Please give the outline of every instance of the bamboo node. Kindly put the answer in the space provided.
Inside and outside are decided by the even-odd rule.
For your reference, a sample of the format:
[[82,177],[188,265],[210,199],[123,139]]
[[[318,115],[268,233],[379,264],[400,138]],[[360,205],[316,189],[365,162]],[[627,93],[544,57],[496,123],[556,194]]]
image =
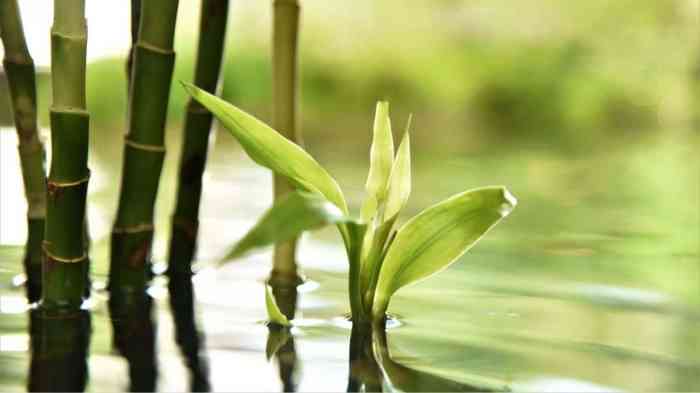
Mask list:
[[164,49],[146,42],[139,42],[134,46],[143,48],[143,49],[151,51],[158,54],[169,56],[174,56],[175,52],[171,49]]
[[68,114],[68,113],[83,116],[89,118],[89,112],[85,109],[77,107],[61,105],[53,105],[49,108],[51,113],[55,113]]
[[[21,139],[18,147],[19,154],[22,156],[26,156],[34,154],[40,151],[43,155],[44,147],[40,140],[38,138],[32,139],[27,143],[22,143]],[[37,135],[35,134],[31,136],[33,138]]]
[[75,181],[66,182],[62,182],[50,180],[47,181],[49,190],[59,188],[65,188],[77,186],[85,183],[89,182],[90,176],[90,172],[88,169],[88,174],[84,177]]
[[125,140],[125,144],[135,149],[146,151],[154,152],[165,153],[166,150],[164,146],[160,145],[155,145],[143,144],[135,142],[126,137]]
[[3,60],[3,65],[5,69],[12,67],[12,66],[27,67],[31,66],[34,67],[34,63],[32,58],[30,56],[21,54],[9,54],[7,52]]
[[64,257],[60,257],[50,252],[47,247],[50,243],[45,240],[42,244],[42,249],[44,253],[47,257],[49,261],[53,261],[63,263],[77,263],[86,261],[88,257],[87,253],[85,251],[81,256],[70,258]]
[[52,28],[51,31],[51,35],[56,37],[59,38],[73,41],[77,41],[79,42],[86,41],[87,37],[86,33],[84,31],[80,34],[69,34],[64,32],[56,31],[56,30]]
[[145,232],[153,231],[155,227],[151,224],[141,223],[143,224],[139,224],[131,226],[121,227],[115,226],[112,231],[113,234],[125,234]]

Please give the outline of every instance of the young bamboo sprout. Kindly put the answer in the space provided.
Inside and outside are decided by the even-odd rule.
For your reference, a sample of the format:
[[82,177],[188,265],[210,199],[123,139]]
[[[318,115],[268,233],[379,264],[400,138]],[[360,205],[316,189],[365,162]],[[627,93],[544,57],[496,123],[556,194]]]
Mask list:
[[38,301],[41,295],[41,274],[42,244],[44,237],[46,210],[46,178],[44,166],[45,152],[38,135],[36,101],[35,67],[26,44],[19,8],[16,0],[2,0],[0,4],[0,35],[5,51],[3,62],[8,81],[14,119],[19,141],[18,147],[27,206],[27,221],[28,235],[25,246],[24,265],[26,277],[26,293],[29,303]]
[[90,330],[89,312],[81,308],[83,298],[87,293],[87,254],[85,246],[85,207],[89,173],[87,165],[89,120],[85,102],[85,84],[87,31],[84,0],[64,0],[55,4],[52,32],[52,82],[53,100],[50,113],[52,146],[51,168],[47,184],[48,192],[46,225],[45,225],[42,299],[39,307],[31,311],[32,347],[32,375],[39,377],[30,383],[29,390],[52,391],[76,391],[84,389],[87,366],[86,361]]
[[463,192],[430,207],[408,221],[397,230],[393,227],[410,194],[410,156],[409,135],[407,129],[395,157],[387,103],[378,102],[371,154],[370,172],[367,183],[368,198],[363,205],[360,220],[350,218],[344,197],[334,179],[303,149],[254,117],[210,94],[190,85],[184,85],[188,92],[215,115],[256,162],[289,179],[299,190],[275,204],[234,248],[225,260],[243,255],[253,249],[285,241],[307,230],[330,224],[336,225],[344,241],[349,263],[349,298],[353,322],[361,324],[383,324],[391,297],[401,288],[433,275],[455,262],[491,228],[510,213],[516,204],[515,198],[502,186],[485,187]]
[[[169,298],[175,321],[176,339],[185,357],[193,375],[192,390],[208,389],[205,361],[199,352],[203,338],[196,328],[194,313],[193,289],[191,280],[192,272],[191,266],[196,250],[199,209],[202,190],[202,176],[204,171],[213,117],[211,113],[194,100],[189,100],[184,123],[184,138],[180,162],[176,207],[173,215],[167,274],[169,278]],[[215,92],[219,79],[224,45],[228,11],[228,0],[203,0],[201,7],[199,41],[195,72],[195,84],[206,91]]]
[[115,348],[128,360],[131,385],[130,389],[136,391],[153,391],[156,385],[155,325],[151,317],[152,300],[145,291],[152,275],[150,257],[153,232],[154,205],[165,153],[164,134],[169,94],[175,55],[173,51],[174,34],[178,4],[178,0],[148,0],[141,3],[138,37],[133,49],[133,61],[129,86],[128,119],[128,131],[125,137],[124,156],[119,204],[112,234],[109,279],[109,308],[112,319]]
[[[273,41],[272,64],[273,76],[272,80],[273,98],[273,127],[288,139],[300,145],[302,144],[301,137],[297,127],[297,99],[298,95],[297,80],[297,41],[298,37],[300,8],[297,0],[273,0]],[[273,267],[269,283],[276,287],[281,286],[286,287],[298,285],[300,279],[297,272],[296,257],[296,248],[297,242],[295,237],[275,245],[273,256]],[[294,185],[282,176],[274,174],[274,200],[278,201],[285,195],[294,190]]]

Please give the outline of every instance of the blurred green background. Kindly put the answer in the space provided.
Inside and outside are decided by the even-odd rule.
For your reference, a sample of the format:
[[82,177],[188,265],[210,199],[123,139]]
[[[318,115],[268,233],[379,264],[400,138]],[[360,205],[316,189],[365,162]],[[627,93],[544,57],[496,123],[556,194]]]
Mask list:
[[[449,271],[400,292],[391,306],[407,324],[390,337],[410,354],[401,361],[452,376],[476,374],[527,386],[532,390],[585,391],[619,389],[673,391],[700,390],[700,221],[697,148],[700,136],[700,2],[693,0],[554,1],[550,0],[359,0],[351,1],[302,0],[300,125],[307,149],[339,180],[355,212],[363,199],[374,104],[379,99],[389,100],[397,140],[409,113],[413,113],[412,146],[414,187],[405,218],[458,191],[490,184],[506,184],[521,202],[513,214]],[[93,237],[93,277],[105,281],[110,227],[116,206],[126,114],[125,51],[119,56],[96,58],[88,66],[88,107],[92,121],[90,220]],[[258,218],[271,201],[269,173],[250,162],[224,130],[219,130],[207,167],[202,205],[199,261],[212,262]],[[267,121],[271,118],[270,2],[232,0],[222,90],[224,98]],[[266,276],[265,257],[216,271],[219,282],[203,278],[197,292],[211,341],[215,387],[239,387],[229,375],[230,342],[260,339],[246,335],[264,315],[254,314],[250,301],[263,292],[244,280]],[[321,285],[304,296],[300,307],[306,319],[332,321],[346,311],[345,260],[334,232],[324,231],[305,237],[299,256],[307,276]],[[302,378],[302,389],[337,390],[344,388],[346,331],[329,325],[302,327],[301,345],[307,377]],[[174,81],[169,109],[167,154],[158,197],[154,259],[165,260],[185,105],[184,91]],[[199,17],[197,1],[180,0],[175,80],[192,80]],[[39,77],[40,117],[46,127],[51,80],[45,72]],[[97,306],[96,353],[108,353],[106,320]],[[4,209],[2,223],[23,221],[18,182],[16,204]],[[25,371],[20,354],[11,362],[16,375],[0,385],[16,388]],[[11,125],[7,104],[0,102],[0,124]],[[3,187],[20,174],[3,166]],[[3,277],[19,271],[19,264],[4,263]],[[105,371],[98,381],[114,385],[114,376]],[[337,384],[329,384],[314,372],[329,373]],[[15,318],[13,326],[0,332],[24,331]],[[164,349],[172,357],[175,349],[166,342]],[[3,155],[15,148],[2,144]]]
[[[374,101],[387,98],[392,104],[394,116],[402,125],[408,112],[415,113],[416,145],[423,151],[471,151],[481,148],[548,145],[569,152],[583,152],[643,138],[654,133],[676,133],[688,123],[697,104],[700,69],[696,0],[637,0],[569,2],[543,0],[509,1],[414,0],[409,6],[399,0],[363,1],[340,4],[312,0],[304,2],[300,48],[301,68],[301,128],[310,145],[351,153],[365,153]],[[266,119],[270,112],[270,10],[250,1],[232,5],[222,94],[226,99]],[[126,100],[123,56],[95,60],[88,69],[88,103],[95,131],[102,135],[124,129]],[[197,3],[183,0],[179,15],[175,80],[191,81],[196,47]],[[170,126],[177,129],[182,118],[185,101],[184,91],[175,82],[170,105]],[[42,120],[46,124],[50,91],[49,75],[44,75],[39,85]],[[7,124],[9,114],[4,112],[1,119]]]

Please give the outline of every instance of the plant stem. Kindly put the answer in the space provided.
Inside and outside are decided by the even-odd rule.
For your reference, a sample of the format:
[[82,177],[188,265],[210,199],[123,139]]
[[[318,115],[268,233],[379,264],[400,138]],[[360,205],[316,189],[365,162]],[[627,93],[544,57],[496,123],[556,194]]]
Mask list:
[[[184,130],[184,138],[180,161],[176,208],[174,212],[169,253],[168,268],[170,303],[175,320],[176,340],[187,361],[191,374],[191,387],[192,391],[209,390],[209,385],[206,359],[200,355],[200,348],[203,344],[203,337],[197,330],[195,320],[191,265],[196,251],[199,209],[202,189],[202,177],[205,166],[213,117],[211,113],[191,98],[187,106]],[[229,0],[203,0],[201,6],[200,31],[194,81],[195,85],[211,93],[215,93],[219,79],[223,55]]]
[[[211,113],[192,98],[188,103],[185,120],[183,148],[181,154],[176,206],[173,216],[173,222],[169,256],[169,273],[171,280],[174,275],[185,274],[188,280],[191,273],[191,264],[195,251],[200,201],[202,189],[202,177],[205,166],[213,117]],[[228,0],[203,0],[201,9],[200,30],[195,76],[195,85],[213,94],[217,87],[221,68],[228,9]]]
[[128,56],[126,65],[127,81],[127,91],[130,91],[131,79],[133,64],[133,58],[134,46],[137,41],[138,37],[138,33],[140,21],[141,5],[141,0],[131,0],[131,47]]
[[128,131],[125,142],[120,198],[112,235],[109,286],[112,306],[127,306],[137,297],[142,297],[151,277],[150,268],[150,254],[153,231],[154,205],[165,152],[164,135],[168,101],[174,61],[173,40],[178,0],[150,0],[142,2],[138,41],[133,50],[133,71],[129,101]]
[[141,2],[137,41],[132,50],[133,60],[129,85],[128,120],[128,130],[125,139],[120,198],[112,235],[108,288],[110,292],[109,307],[113,330],[113,346],[124,356],[129,364],[130,386],[131,391],[152,391],[156,388],[157,365],[155,343],[156,327],[151,315],[153,302],[146,290],[152,276],[150,256],[153,237],[154,206],[165,153],[164,138],[167,109],[175,57],[173,43],[178,4],[178,0],[149,0]]
[[61,309],[78,311],[87,288],[87,257],[84,232],[86,196],[89,176],[87,164],[89,127],[89,117],[85,104],[85,84],[87,29],[84,15],[85,7],[84,0],[64,0],[55,5],[52,33],[52,80],[53,102],[50,112],[52,145],[52,161],[47,185],[48,195],[46,226],[45,230],[42,305],[46,311]]
[[3,65],[7,75],[15,124],[18,135],[18,146],[26,199],[28,207],[27,216],[28,237],[25,246],[24,267],[27,278],[26,288],[27,298],[30,303],[38,301],[41,295],[41,274],[42,246],[46,213],[46,178],[44,166],[45,153],[43,145],[38,136],[36,101],[35,67],[26,45],[21,18],[16,0],[2,0],[0,4],[0,34],[5,50]]
[[[297,41],[298,37],[300,8],[297,0],[273,0],[273,7],[273,111],[273,127],[283,135],[297,144],[302,144],[300,134],[297,129]],[[275,245],[273,257],[273,268],[271,280],[297,281],[298,277],[295,257],[297,240],[296,239]],[[275,201],[294,189],[288,180],[278,175],[274,175],[274,197]]]
[[47,183],[47,200],[42,272],[43,276],[42,297],[39,307],[30,312],[31,347],[32,355],[29,391],[82,391],[85,386],[87,371],[87,356],[91,329],[89,312],[81,309],[83,297],[89,295],[85,210],[89,171],[87,166],[89,127],[89,117],[85,103],[85,91],[87,31],[84,0],[63,0],[55,3],[52,33],[52,80],[53,100],[50,112],[52,147],[51,167]]

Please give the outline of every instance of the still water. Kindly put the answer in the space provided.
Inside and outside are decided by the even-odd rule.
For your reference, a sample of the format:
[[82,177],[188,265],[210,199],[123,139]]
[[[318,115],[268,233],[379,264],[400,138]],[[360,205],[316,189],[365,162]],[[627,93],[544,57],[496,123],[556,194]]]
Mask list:
[[[517,210],[451,269],[398,293],[389,310],[397,320],[387,334],[387,354],[395,378],[384,389],[437,389],[440,381],[482,386],[507,386],[513,390],[548,391],[700,390],[700,275],[696,136],[680,131],[657,137],[634,138],[586,155],[561,153],[544,147],[442,154],[422,154],[418,145],[413,166],[415,185],[408,210],[410,214],[463,189],[492,184],[506,184],[520,200]],[[269,253],[261,253],[217,269],[212,265],[270,204],[271,175],[248,160],[226,134],[218,137],[207,166],[201,215],[198,272],[194,279],[199,326],[206,336],[202,364],[208,364],[211,389],[226,391],[276,391],[284,387],[307,391],[343,391],[350,386],[348,354],[350,339],[346,285],[347,265],[338,234],[329,229],[304,236],[298,257],[307,281],[298,288],[298,309],[291,334],[277,332],[265,326],[264,281],[269,271]],[[14,130],[4,127],[0,132],[1,179],[0,276],[0,391],[20,391],[26,388],[29,361],[28,315],[21,283],[21,245],[25,234],[23,199],[16,155]],[[128,374],[126,362],[113,351],[105,290],[109,233],[116,205],[121,152],[119,135],[93,134],[89,215],[93,248],[93,294],[90,304],[93,332],[90,345],[88,391],[114,391],[128,388]],[[149,293],[156,299],[158,390],[181,391],[189,389],[189,373],[175,343],[165,279],[157,276]],[[178,139],[171,137],[158,203],[154,257],[156,271],[163,271],[173,199]],[[360,205],[366,168],[365,157],[343,157],[342,153],[312,145],[310,150],[338,178],[353,206]]]

